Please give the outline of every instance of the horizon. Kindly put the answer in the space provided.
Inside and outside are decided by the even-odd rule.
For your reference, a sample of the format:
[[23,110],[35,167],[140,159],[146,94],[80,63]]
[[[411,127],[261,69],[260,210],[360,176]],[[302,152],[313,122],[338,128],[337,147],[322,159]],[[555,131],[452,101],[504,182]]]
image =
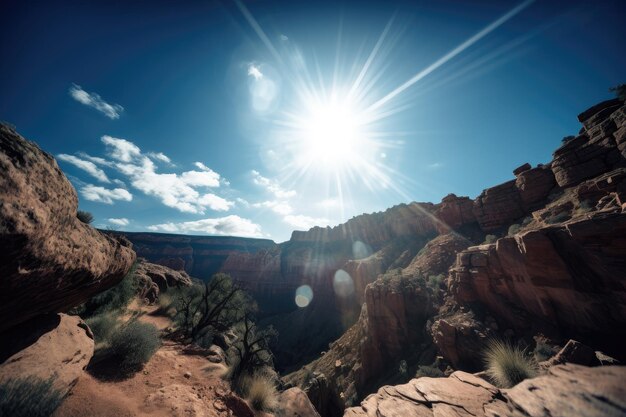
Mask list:
[[[609,88],[623,82],[626,58],[613,53],[626,32],[618,23],[623,6],[615,0],[591,5],[580,2],[454,2],[414,5],[409,2],[320,4],[264,2],[190,3],[175,8],[163,2],[146,4],[57,2],[36,4],[4,3],[0,47],[7,58],[2,64],[0,117],[16,125],[19,132],[52,154],[77,191],[81,209],[94,213],[97,228],[118,228],[127,232],[159,232],[178,235],[253,237],[285,242],[295,230],[339,225],[361,214],[384,211],[401,203],[438,202],[449,193],[475,198],[482,190],[512,179],[512,170],[528,161],[532,166],[548,162],[563,137],[576,134],[581,126],[573,115],[610,96]],[[71,17],[63,6],[72,6]]]

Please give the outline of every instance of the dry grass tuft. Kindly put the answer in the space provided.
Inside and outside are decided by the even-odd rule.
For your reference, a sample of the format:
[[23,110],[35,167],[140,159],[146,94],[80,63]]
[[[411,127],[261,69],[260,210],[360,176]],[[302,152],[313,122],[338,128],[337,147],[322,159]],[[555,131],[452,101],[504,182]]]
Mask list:
[[518,346],[514,346],[507,342],[495,340],[490,342],[484,355],[485,361],[487,367],[486,371],[488,375],[499,388],[509,388],[528,378],[531,378],[537,375],[537,367],[536,363],[530,356],[526,354],[526,350]]

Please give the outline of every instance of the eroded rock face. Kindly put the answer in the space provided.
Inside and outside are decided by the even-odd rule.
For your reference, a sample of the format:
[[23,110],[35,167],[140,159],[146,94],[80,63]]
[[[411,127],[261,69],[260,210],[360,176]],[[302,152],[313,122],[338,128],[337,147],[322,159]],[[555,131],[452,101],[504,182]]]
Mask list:
[[76,216],[78,203],[76,192],[58,167],[53,157],[46,153],[5,125],[0,125],[0,240],[2,247],[0,254],[0,332],[40,314],[63,311],[83,302],[93,295],[119,282],[129,270],[135,258],[135,254],[127,241],[114,239],[81,222]]
[[408,384],[393,386],[384,386],[364,400],[360,406],[346,409],[344,417],[411,416],[426,417],[442,415],[476,417],[486,416],[537,417],[567,417],[577,415],[590,417],[611,416],[621,416],[626,409],[625,390],[623,382],[626,377],[626,367],[611,366],[592,368],[568,364],[550,368],[546,375],[527,380],[508,390],[501,390],[474,375],[459,371],[455,372],[448,378],[425,378],[413,379]]
[[171,287],[176,288],[186,286],[190,286],[192,281],[185,271],[176,271],[170,268],[145,261],[145,259],[141,259],[138,263],[135,273],[139,283],[139,297],[151,303],[155,302],[158,298],[160,293],[166,291]]
[[70,316],[63,314],[51,314],[33,320],[8,333],[0,345],[0,381],[15,378],[23,378],[31,376],[47,381],[50,377],[54,379],[53,386],[60,391],[62,395],[66,395],[75,384],[94,354],[94,343],[93,336],[87,325],[78,316]]
[[[472,247],[460,253],[451,274],[451,291],[460,303],[481,302],[499,318],[517,328],[527,328],[536,320],[550,324],[563,333],[577,338],[582,341],[592,340],[597,343],[597,337],[610,335],[618,339],[623,336],[626,323],[626,213],[616,212],[598,212],[584,219],[547,227],[500,239],[494,244]],[[529,316],[519,314],[520,310]]]
[[[609,100],[592,107],[579,115],[579,119],[583,124],[584,132],[574,139],[567,142],[554,152],[552,166],[557,183],[562,187],[569,187],[577,184],[584,180],[595,177],[612,169],[625,166],[626,160],[622,152],[623,148],[623,130],[614,135],[619,129],[623,129],[626,124],[624,104],[618,100]],[[620,147],[618,149],[618,139]]]

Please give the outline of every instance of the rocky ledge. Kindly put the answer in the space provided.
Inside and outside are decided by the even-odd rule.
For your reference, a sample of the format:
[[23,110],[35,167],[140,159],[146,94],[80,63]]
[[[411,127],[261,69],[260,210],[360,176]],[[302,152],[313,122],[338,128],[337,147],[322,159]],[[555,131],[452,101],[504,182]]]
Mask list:
[[381,387],[378,392],[367,397],[360,406],[347,409],[343,417],[389,417],[393,416],[414,417],[447,416],[466,417],[559,417],[584,416],[589,417],[622,416],[626,413],[626,387],[623,383],[626,378],[626,367],[610,366],[591,368],[578,365],[569,364],[551,367],[544,375],[524,381],[511,389],[499,389],[477,376],[461,371],[456,371],[447,378],[419,378],[402,385]]

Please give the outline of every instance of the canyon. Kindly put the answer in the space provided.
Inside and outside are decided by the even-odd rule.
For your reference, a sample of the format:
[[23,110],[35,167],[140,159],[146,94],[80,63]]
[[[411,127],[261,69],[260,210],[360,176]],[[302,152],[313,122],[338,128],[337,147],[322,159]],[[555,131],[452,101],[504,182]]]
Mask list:
[[[383,212],[359,215],[340,225],[293,232],[290,240],[279,244],[267,239],[99,231],[77,219],[78,197],[52,157],[5,125],[0,126],[0,213],[3,250],[0,254],[0,329],[2,335],[0,375],[20,374],[52,344],[67,352],[76,345],[73,355],[49,355],[51,366],[37,371],[58,373],[60,387],[69,392],[93,354],[93,336],[88,326],[68,311],[121,281],[139,257],[140,299],[151,305],[169,288],[190,285],[194,278],[206,281],[219,272],[228,274],[258,303],[260,324],[275,326],[279,334],[272,347],[276,369],[282,374],[283,394],[313,413],[311,403],[322,416],[399,415],[566,415],[563,398],[571,398],[595,416],[603,407],[617,415],[626,409],[623,400],[624,367],[610,366],[625,360],[623,342],[626,336],[626,105],[620,100],[605,100],[577,116],[583,127],[578,135],[563,141],[550,162],[533,167],[526,163],[513,170],[513,180],[485,189],[476,199],[450,194],[436,204],[415,202],[394,206]],[[535,349],[546,344],[555,347],[587,346],[587,360],[565,353],[543,366],[541,375],[509,389],[496,388],[482,376],[484,346],[492,338],[505,339]],[[311,290],[304,304],[296,305],[296,292],[305,285]],[[442,377],[413,378],[428,370]]]

